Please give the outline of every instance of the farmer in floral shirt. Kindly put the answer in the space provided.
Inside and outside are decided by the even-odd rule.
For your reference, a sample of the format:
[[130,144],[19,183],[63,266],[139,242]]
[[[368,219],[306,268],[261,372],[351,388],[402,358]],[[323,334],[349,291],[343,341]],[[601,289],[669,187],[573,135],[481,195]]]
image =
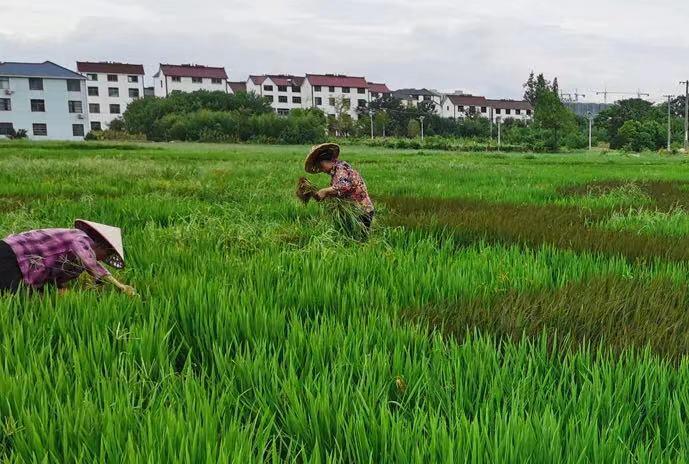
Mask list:
[[340,147],[336,144],[328,143],[313,147],[305,161],[305,170],[310,173],[328,173],[331,177],[331,186],[320,190],[313,195],[318,202],[330,197],[342,198],[353,202],[358,205],[361,213],[359,219],[367,231],[370,229],[374,214],[374,207],[368,193],[366,185],[361,175],[346,162],[339,160]]

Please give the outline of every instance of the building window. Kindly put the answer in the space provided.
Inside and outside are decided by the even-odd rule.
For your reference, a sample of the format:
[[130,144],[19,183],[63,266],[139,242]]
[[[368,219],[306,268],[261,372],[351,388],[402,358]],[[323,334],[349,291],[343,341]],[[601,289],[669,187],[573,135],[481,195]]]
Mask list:
[[287,86],[283,85],[278,85],[278,92],[286,92],[287,90]]
[[285,116],[289,114],[289,109],[277,109],[277,114],[280,115]]
[[292,92],[295,93],[300,93],[300,89],[301,90],[299,86],[292,86]]
[[34,136],[47,136],[47,124],[43,123],[34,123],[32,126]]
[[211,80],[212,84],[220,84],[222,83],[222,79],[218,78],[212,78]]
[[288,100],[287,96],[279,96],[278,98],[278,102],[281,103],[287,103],[288,101]]
[[108,93],[109,97],[119,97],[119,88],[115,87],[109,87],[108,89]]
[[515,113],[516,115],[520,115],[521,114],[521,110],[519,109],[515,109]]
[[90,123],[91,129],[93,131],[101,131],[102,129],[101,122],[97,121],[95,121]]
[[264,91],[273,91],[273,86],[271,85],[264,85],[263,87]]
[[139,89],[137,88],[131,88],[127,91],[129,92],[129,97],[132,98],[139,98],[140,94]]
[[508,116],[509,115],[511,114],[511,109],[506,109],[505,112]]
[[31,111],[34,112],[45,112],[45,101],[41,99],[32,99],[31,102]]
[[78,137],[83,137],[84,135],[84,125],[82,124],[73,124],[72,127],[73,132],[73,136]]
[[372,98],[377,98],[379,97],[379,93],[375,92],[371,92],[370,94]]
[[487,107],[483,106],[482,108],[481,106],[481,113],[486,113],[487,111]]
[[336,101],[334,97],[330,97],[329,100],[329,105],[331,106],[335,106]]
[[7,77],[0,77],[0,89],[9,89],[9,78]]
[[322,98],[320,97],[315,97],[315,103],[317,106],[321,106],[322,104]]
[[179,76],[172,76],[171,80],[173,81],[171,82],[181,82],[181,77]]
[[29,86],[30,90],[43,90],[43,79],[39,78],[29,78]]
[[78,101],[68,101],[68,107],[69,113],[82,113],[83,109],[82,102],[77,100]]
[[501,110],[500,108],[496,108],[495,111],[495,113],[499,115],[500,113],[501,115]]
[[350,88],[348,87],[342,87],[342,93],[350,93]]
[[94,73],[90,73],[88,74],[87,75],[87,79],[91,81],[98,81],[98,75]]
[[7,98],[0,98],[0,111],[11,111],[11,99]]
[[114,74],[108,74],[107,77],[107,81],[110,82],[118,82],[118,75]]
[[458,105],[458,110],[459,112],[463,112],[464,110],[464,106],[462,105]]
[[203,78],[199,77],[191,77],[192,83],[201,83],[203,82]]
[[293,96],[292,99],[292,103],[299,104],[302,102],[301,97],[297,96]]
[[358,94],[365,94],[365,88],[358,88],[357,90]]
[[120,114],[120,105],[118,104],[110,104],[109,107],[110,113],[113,114]]
[[0,136],[6,136],[13,132],[14,130],[13,123],[6,123],[0,122]]
[[364,99],[359,99],[358,102],[358,107],[366,107],[367,101]]
[[89,106],[89,113],[95,114],[99,114],[100,112],[100,105],[96,103],[90,103]]
[[99,96],[99,88],[97,87],[88,87],[88,95],[91,96]]
[[138,83],[138,76],[134,75],[129,75],[128,78],[128,82],[131,83]]
[[268,95],[263,98],[266,98],[270,103],[274,102],[274,97],[272,95]]
[[530,116],[532,112],[530,109],[527,109],[526,112],[526,114]]
[[321,92],[321,86],[314,86],[314,91],[317,92]]
[[67,90],[71,92],[77,92],[81,91],[81,81],[77,79],[68,79],[67,82]]
[[335,87],[333,86],[329,86],[329,92],[333,93],[334,91],[335,93]]

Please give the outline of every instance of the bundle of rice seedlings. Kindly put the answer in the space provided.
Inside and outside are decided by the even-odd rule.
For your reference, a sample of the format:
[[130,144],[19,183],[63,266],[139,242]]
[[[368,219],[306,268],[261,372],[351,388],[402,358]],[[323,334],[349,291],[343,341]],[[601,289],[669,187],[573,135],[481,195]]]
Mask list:
[[319,189],[314,185],[305,177],[300,177],[297,184],[296,195],[301,201],[305,204],[314,197],[314,195]]

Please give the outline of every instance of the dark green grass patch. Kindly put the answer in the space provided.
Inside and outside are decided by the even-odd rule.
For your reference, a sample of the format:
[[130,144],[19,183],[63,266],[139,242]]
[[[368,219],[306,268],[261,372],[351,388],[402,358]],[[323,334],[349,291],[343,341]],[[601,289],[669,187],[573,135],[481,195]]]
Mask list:
[[537,338],[546,333],[553,342],[557,338],[567,341],[570,348],[576,349],[585,344],[593,346],[603,345],[618,353],[631,348],[639,350],[650,346],[653,351],[676,362],[689,353],[689,289],[686,285],[664,279],[622,279],[616,276],[603,276],[585,281],[569,283],[560,288],[532,291],[511,290],[486,298],[477,298],[459,301],[436,303],[420,308],[406,309],[403,313],[405,318],[426,324],[430,328],[461,339],[468,333],[474,330],[492,334],[498,338],[516,341],[524,337]]
[[388,217],[391,224],[408,228],[422,229],[440,235],[450,234],[458,242],[471,243],[482,240],[503,244],[515,244],[535,248],[546,245],[577,252],[601,253],[610,256],[623,256],[634,261],[640,260],[651,261],[662,259],[677,261],[689,261],[689,240],[684,238],[674,239],[658,236],[644,236],[633,232],[608,230],[597,227],[609,212],[584,210],[575,206],[498,203],[492,203],[478,200],[393,197],[384,199],[385,204],[394,212]]
[[637,191],[650,198],[657,209],[667,212],[677,208],[689,209],[689,182],[675,181],[640,181],[604,180],[563,187],[559,189],[559,193],[564,196],[585,197],[609,195],[616,192]]

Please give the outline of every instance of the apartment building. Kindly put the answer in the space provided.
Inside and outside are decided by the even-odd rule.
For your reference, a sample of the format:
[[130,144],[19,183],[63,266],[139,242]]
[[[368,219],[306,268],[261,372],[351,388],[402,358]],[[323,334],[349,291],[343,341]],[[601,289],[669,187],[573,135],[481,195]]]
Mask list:
[[86,80],[84,76],[49,61],[41,63],[7,62],[0,62],[0,137],[4,137],[13,132],[22,129],[26,130],[29,138],[39,140],[82,140],[88,130],[89,124],[87,108]]
[[368,82],[368,86],[370,101],[382,98],[390,97],[392,94],[392,92],[385,83],[376,83]]
[[440,112],[440,107],[442,100],[442,95],[434,91],[423,88],[421,89],[409,88],[396,90],[392,92],[392,96],[400,100],[403,106],[416,108],[421,102],[429,102],[433,104],[436,111]]
[[119,118],[125,111],[127,107],[133,100],[143,97],[145,93],[144,84],[144,69],[142,65],[136,64],[109,62],[92,62],[78,61],[77,70],[87,78],[87,87],[88,109],[90,124],[90,130],[105,130],[113,120]]
[[292,109],[305,107],[302,92],[303,85],[305,81],[304,77],[289,75],[251,75],[246,82],[246,91],[255,93],[267,99],[273,108],[278,114],[285,115]]
[[228,75],[223,67],[214,67],[190,64],[175,65],[169,64],[160,64],[158,72],[153,76],[154,88],[154,94],[158,97],[166,97],[173,91],[191,92],[201,90],[230,92],[230,88],[228,85]]

